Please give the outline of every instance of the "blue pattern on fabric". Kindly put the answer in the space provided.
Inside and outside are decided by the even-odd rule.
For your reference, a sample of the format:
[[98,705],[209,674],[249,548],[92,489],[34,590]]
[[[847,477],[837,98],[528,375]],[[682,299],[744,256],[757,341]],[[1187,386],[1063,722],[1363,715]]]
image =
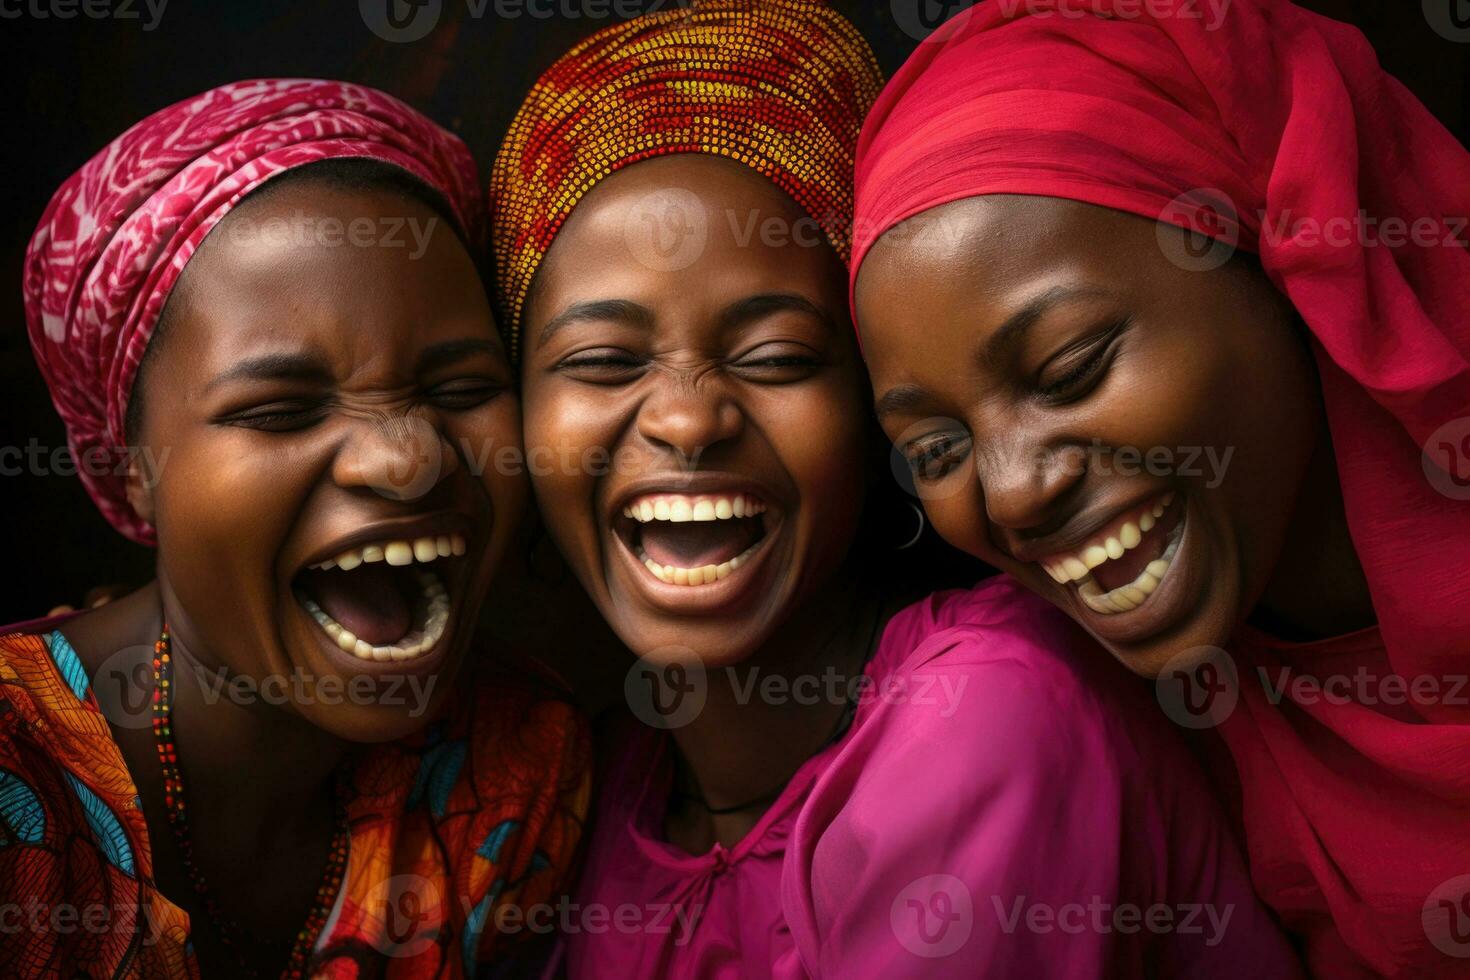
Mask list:
[[89,680],[78,655],[67,639],[58,631],[52,631],[45,635],[43,639],[55,665],[62,676],[79,701],[85,701],[89,685]]
[[32,844],[42,842],[45,830],[45,811],[34,789],[15,773],[0,769],[0,817],[15,835],[18,841]]
[[85,817],[101,851],[111,864],[130,875],[135,875],[134,855],[121,822],[111,809],[82,782],[69,772],[65,772],[64,776],[81,803],[84,811]]

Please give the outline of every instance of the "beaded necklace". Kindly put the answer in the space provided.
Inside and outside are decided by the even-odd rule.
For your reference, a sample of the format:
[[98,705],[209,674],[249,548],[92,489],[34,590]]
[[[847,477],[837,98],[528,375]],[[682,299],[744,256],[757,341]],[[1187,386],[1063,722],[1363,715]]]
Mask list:
[[[165,623],[155,647],[152,663],[154,684],[152,699],[152,725],[164,783],[165,803],[168,820],[187,875],[221,943],[234,957],[247,975],[257,975],[246,961],[240,940],[241,930],[237,923],[224,914],[214,899],[194,858],[187,819],[184,782],[172,731],[173,668],[168,627]],[[338,780],[335,802],[335,828],[323,879],[317,890],[311,911],[298,933],[282,976],[283,980],[303,980],[316,939],[331,913],[346,870],[350,836],[346,816],[346,801],[343,782]]]

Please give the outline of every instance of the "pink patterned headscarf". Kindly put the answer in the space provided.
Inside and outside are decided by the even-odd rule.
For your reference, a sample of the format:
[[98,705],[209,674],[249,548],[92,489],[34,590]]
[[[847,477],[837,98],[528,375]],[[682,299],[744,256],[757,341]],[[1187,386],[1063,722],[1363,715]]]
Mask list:
[[461,141],[403,103],[371,88],[308,78],[240,81],[216,88],[153,113],[111,142],[62,185],[50,202],[30,242],[25,261],[23,289],[29,338],[55,405],[66,426],[69,445],[85,485],[106,518],[126,536],[141,543],[154,544],[154,529],[134,512],[125,495],[124,419],[136,372],[171,289],[205,236],[252,189],[287,170],[331,158],[368,158],[402,168],[445,197],[470,242],[482,242],[484,215],[474,161]]

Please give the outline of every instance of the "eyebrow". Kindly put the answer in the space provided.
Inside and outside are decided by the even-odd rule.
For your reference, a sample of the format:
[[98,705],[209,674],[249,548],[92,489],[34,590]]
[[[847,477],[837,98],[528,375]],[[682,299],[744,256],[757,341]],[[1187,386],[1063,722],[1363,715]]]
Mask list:
[[645,307],[630,300],[620,299],[604,299],[575,303],[550,319],[540,330],[537,337],[537,347],[546,344],[558,331],[574,323],[594,321],[619,322],[643,328],[651,328],[654,321],[653,313]]
[[926,391],[918,385],[910,384],[902,384],[887,391],[875,404],[875,411],[880,418],[885,416],[923,408],[930,401]]
[[[1053,307],[1069,300],[1110,296],[1105,290],[1095,287],[1056,286],[1043,292],[1029,301],[1019,310],[1004,320],[979,350],[976,360],[993,362],[1001,360],[1005,354],[1019,344],[1028,329],[1036,323]],[[920,386],[913,384],[901,384],[884,393],[875,403],[875,412],[880,418],[893,414],[924,409],[930,402],[929,394]]]
[[229,382],[243,380],[299,380],[325,383],[331,381],[331,373],[320,359],[312,355],[293,353],[277,353],[250,358],[237,363],[227,371],[214,377],[205,387],[206,392]]
[[1023,338],[1027,330],[1042,318],[1051,308],[1069,300],[1100,297],[1111,295],[1097,287],[1056,286],[1043,292],[1029,301],[1026,305],[1006,319],[987,340],[980,352],[980,360],[995,362],[1001,359],[1004,354],[1015,349]]
[[[327,383],[332,382],[332,373],[321,359],[309,354],[295,353],[276,353],[250,358],[237,363],[228,370],[212,379],[205,387],[206,392],[228,383],[241,380],[266,381],[294,380]],[[415,372],[422,374],[476,354],[497,354],[500,347],[494,342],[476,337],[438,343],[427,348],[419,354]]]
[[794,312],[813,317],[829,327],[835,328],[832,318],[827,312],[805,297],[798,294],[788,293],[764,293],[743,298],[729,305],[720,314],[721,331],[731,330],[778,312]]
[[485,354],[495,356],[501,351],[500,346],[494,341],[478,338],[466,338],[441,342],[425,348],[420,354],[417,361],[416,372],[421,375],[475,355]]

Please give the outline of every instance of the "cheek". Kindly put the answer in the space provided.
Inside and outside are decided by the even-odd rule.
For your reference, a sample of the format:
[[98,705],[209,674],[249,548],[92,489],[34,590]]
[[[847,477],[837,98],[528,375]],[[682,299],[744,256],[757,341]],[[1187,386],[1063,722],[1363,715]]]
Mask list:
[[1126,450],[1146,460],[1152,451],[1156,460],[1194,446],[1202,446],[1220,439],[1219,412],[1229,396],[1228,373],[1220,370],[1218,361],[1211,357],[1207,343],[1186,344],[1182,335],[1139,338],[1119,355],[1108,378],[1104,395],[1083,407],[1082,416],[1091,435],[1112,450]]
[[498,543],[510,534],[521,518],[529,491],[521,439],[521,413],[518,399],[506,393],[477,410],[464,416],[452,417],[445,427],[445,436],[469,472],[490,499],[493,509],[493,538]]
[[527,391],[524,412],[525,456],[527,469],[544,522],[565,553],[571,554],[578,550],[572,543],[579,540],[589,543],[597,536],[593,498],[599,479],[616,466],[617,437],[620,430],[621,409],[614,402],[562,388]]
[[863,501],[862,489],[867,479],[869,429],[866,424],[868,409],[845,385],[837,384],[803,390],[795,388],[778,389],[756,403],[748,402],[746,406],[793,482],[801,502],[804,519],[815,539],[845,547],[854,534]]
[[232,564],[254,568],[255,562],[241,560],[272,556],[285,537],[322,464],[308,443],[287,444],[300,436],[284,436],[280,442],[257,432],[225,427],[208,429],[194,437],[149,447],[163,461],[155,496],[160,535],[168,534],[170,551],[193,557],[205,550],[231,552],[237,557],[215,571],[223,575]]
[[927,519],[937,534],[952,546],[997,567],[1005,567],[1005,563],[989,542],[989,523],[979,491],[979,481],[967,473],[950,474],[950,479],[935,485],[921,487],[921,501]]
[[277,630],[285,604],[291,601],[277,565],[281,550],[318,472],[317,456],[303,448],[285,448],[284,441],[268,452],[267,436],[241,430],[210,428],[206,433],[149,444],[155,454],[169,446],[155,493],[162,570],[191,620],[192,628],[219,660],[244,673],[263,669],[265,652],[276,647]]

